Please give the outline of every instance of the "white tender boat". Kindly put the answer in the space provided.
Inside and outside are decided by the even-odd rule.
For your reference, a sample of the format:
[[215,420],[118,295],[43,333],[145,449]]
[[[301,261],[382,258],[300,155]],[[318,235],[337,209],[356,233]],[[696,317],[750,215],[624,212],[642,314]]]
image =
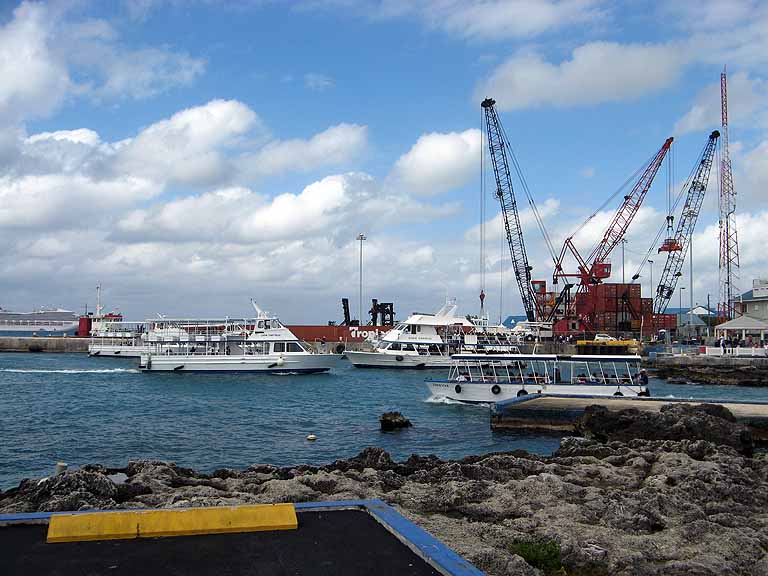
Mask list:
[[647,375],[640,368],[641,357],[637,356],[572,355],[568,356],[536,354],[500,355],[495,356],[484,354],[456,354],[453,358],[447,379],[427,379],[427,385],[434,399],[443,398],[460,402],[488,404],[531,394],[553,394],[595,396],[649,396]]
[[451,355],[464,351],[472,351],[490,353],[514,353],[518,351],[509,333],[498,329],[487,330],[463,316],[456,315],[457,306],[454,301],[449,301],[435,314],[413,314],[385,334],[377,343],[374,352],[354,351],[347,351],[346,356],[354,366],[364,368],[446,368],[451,365]]
[[258,317],[251,319],[199,320],[181,319],[148,320],[150,328],[145,341],[148,350],[141,352],[139,368],[144,371],[215,372],[317,373],[330,371],[341,360],[342,354],[315,353],[307,344],[302,342],[276,318],[260,310],[254,303]]

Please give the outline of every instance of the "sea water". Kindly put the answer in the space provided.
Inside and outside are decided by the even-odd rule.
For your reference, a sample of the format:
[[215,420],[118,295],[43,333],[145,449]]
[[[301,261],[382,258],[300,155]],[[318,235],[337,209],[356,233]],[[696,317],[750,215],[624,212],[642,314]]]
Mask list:
[[[289,465],[303,463],[322,464],[353,456],[368,445],[385,449],[397,460],[414,453],[452,458],[495,451],[522,449],[546,455],[558,448],[559,438],[553,436],[490,431],[488,407],[431,402],[424,378],[441,376],[445,371],[360,370],[347,364],[329,374],[302,375],[143,373],[137,369],[137,359],[95,358],[74,354],[0,354],[0,489],[9,489],[22,479],[49,475],[58,461],[67,462],[71,468],[94,462],[120,468],[131,459],[146,458],[175,461],[180,465],[208,472],[221,467],[243,468],[254,463]],[[715,386],[673,385],[651,380],[652,395],[741,400],[768,400],[768,389]],[[381,433],[377,416],[389,410],[399,410],[412,421],[415,427],[392,433]],[[305,439],[310,433],[317,436],[315,443]]]

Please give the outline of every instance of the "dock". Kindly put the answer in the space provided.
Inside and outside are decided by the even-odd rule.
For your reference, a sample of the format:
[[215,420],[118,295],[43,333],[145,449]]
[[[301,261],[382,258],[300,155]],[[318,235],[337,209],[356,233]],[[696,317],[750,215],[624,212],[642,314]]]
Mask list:
[[22,337],[4,336],[0,338],[0,353],[5,352],[32,352],[55,353],[88,353],[89,338],[67,337],[48,337],[44,336],[34,337]]
[[347,501],[203,508],[66,512],[0,515],[0,552],[3,558],[3,574],[10,576],[29,574],[52,576],[65,573],[90,574],[186,576],[217,574],[242,575],[251,574],[352,576],[358,574],[424,576],[483,576],[477,568],[380,500]]
[[680,399],[674,398],[618,397],[561,395],[528,395],[494,404],[491,413],[491,429],[496,430],[520,430],[570,434],[574,433],[574,424],[584,414],[587,406],[601,405],[614,412],[631,408],[652,412],[659,412],[663,406],[674,403],[699,404],[716,404],[728,409],[738,421],[751,429],[755,442],[768,443],[768,402],[743,402],[721,401],[714,399]]

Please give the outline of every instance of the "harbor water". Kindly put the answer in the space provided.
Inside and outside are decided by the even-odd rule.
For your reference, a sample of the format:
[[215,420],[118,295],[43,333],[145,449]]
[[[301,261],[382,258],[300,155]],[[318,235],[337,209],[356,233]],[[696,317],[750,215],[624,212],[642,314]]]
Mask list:
[[[0,490],[16,486],[21,479],[51,475],[58,460],[75,467],[93,462],[120,468],[131,459],[146,458],[168,460],[206,472],[223,467],[243,468],[254,463],[288,465],[301,463],[322,464],[353,456],[366,446],[379,446],[400,460],[414,453],[451,458],[482,453],[520,449],[547,455],[560,445],[557,437],[490,431],[488,407],[431,402],[423,379],[443,372],[365,370],[346,365],[332,374],[294,376],[290,375],[142,373],[136,369],[137,360],[93,358],[80,354],[1,354],[0,359],[0,432]],[[673,385],[651,380],[652,395],[739,400],[768,400],[768,389],[724,386]],[[402,411],[415,426],[395,433],[380,433],[377,416],[388,410]],[[317,442],[306,441],[309,434],[317,435]]]

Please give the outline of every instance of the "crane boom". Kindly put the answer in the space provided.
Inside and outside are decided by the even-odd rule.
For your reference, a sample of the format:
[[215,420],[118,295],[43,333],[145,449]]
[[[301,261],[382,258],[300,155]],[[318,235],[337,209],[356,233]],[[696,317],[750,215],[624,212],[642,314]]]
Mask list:
[[481,103],[484,112],[487,134],[488,145],[496,182],[496,196],[500,202],[513,267],[526,315],[528,321],[535,321],[538,315],[538,308],[531,282],[531,267],[528,260],[514,190],[512,184],[507,152],[507,144],[495,108],[495,100],[488,98]]
[[[559,278],[578,277],[577,294],[589,293],[591,285],[597,285],[610,276],[611,265],[605,262],[611,253],[622,240],[643,202],[673,142],[673,138],[669,137],[653,157],[649,160],[636,172],[641,174],[630,192],[623,196],[623,201],[615,213],[601,240],[586,259],[581,256],[573,241],[573,235],[566,239],[556,264],[553,279],[554,283],[558,283]],[[581,316],[586,325],[591,326],[597,298],[596,294],[584,300]],[[578,273],[566,273],[563,269],[564,261],[569,252],[576,260]],[[572,304],[573,300],[566,294],[573,286],[567,281],[557,302],[566,300]],[[569,316],[573,311],[566,309],[565,316]],[[557,311],[556,305],[552,312],[552,319]]]
[[648,165],[630,193],[625,196],[622,204],[615,214],[605,233],[603,238],[593,251],[587,260],[591,266],[590,276],[594,276],[596,267],[605,262],[609,255],[624,237],[628,228],[639,209],[671,145],[673,141],[673,137],[669,137]]
[[706,191],[715,153],[715,149],[720,132],[716,130],[709,135],[708,141],[701,154],[698,166],[688,188],[685,204],[679,219],[674,237],[665,241],[659,252],[667,251],[668,255],[662,276],[657,288],[654,312],[658,314],[664,313],[674,292],[678,278],[682,275],[681,271],[691,240],[693,232],[703,201]]

